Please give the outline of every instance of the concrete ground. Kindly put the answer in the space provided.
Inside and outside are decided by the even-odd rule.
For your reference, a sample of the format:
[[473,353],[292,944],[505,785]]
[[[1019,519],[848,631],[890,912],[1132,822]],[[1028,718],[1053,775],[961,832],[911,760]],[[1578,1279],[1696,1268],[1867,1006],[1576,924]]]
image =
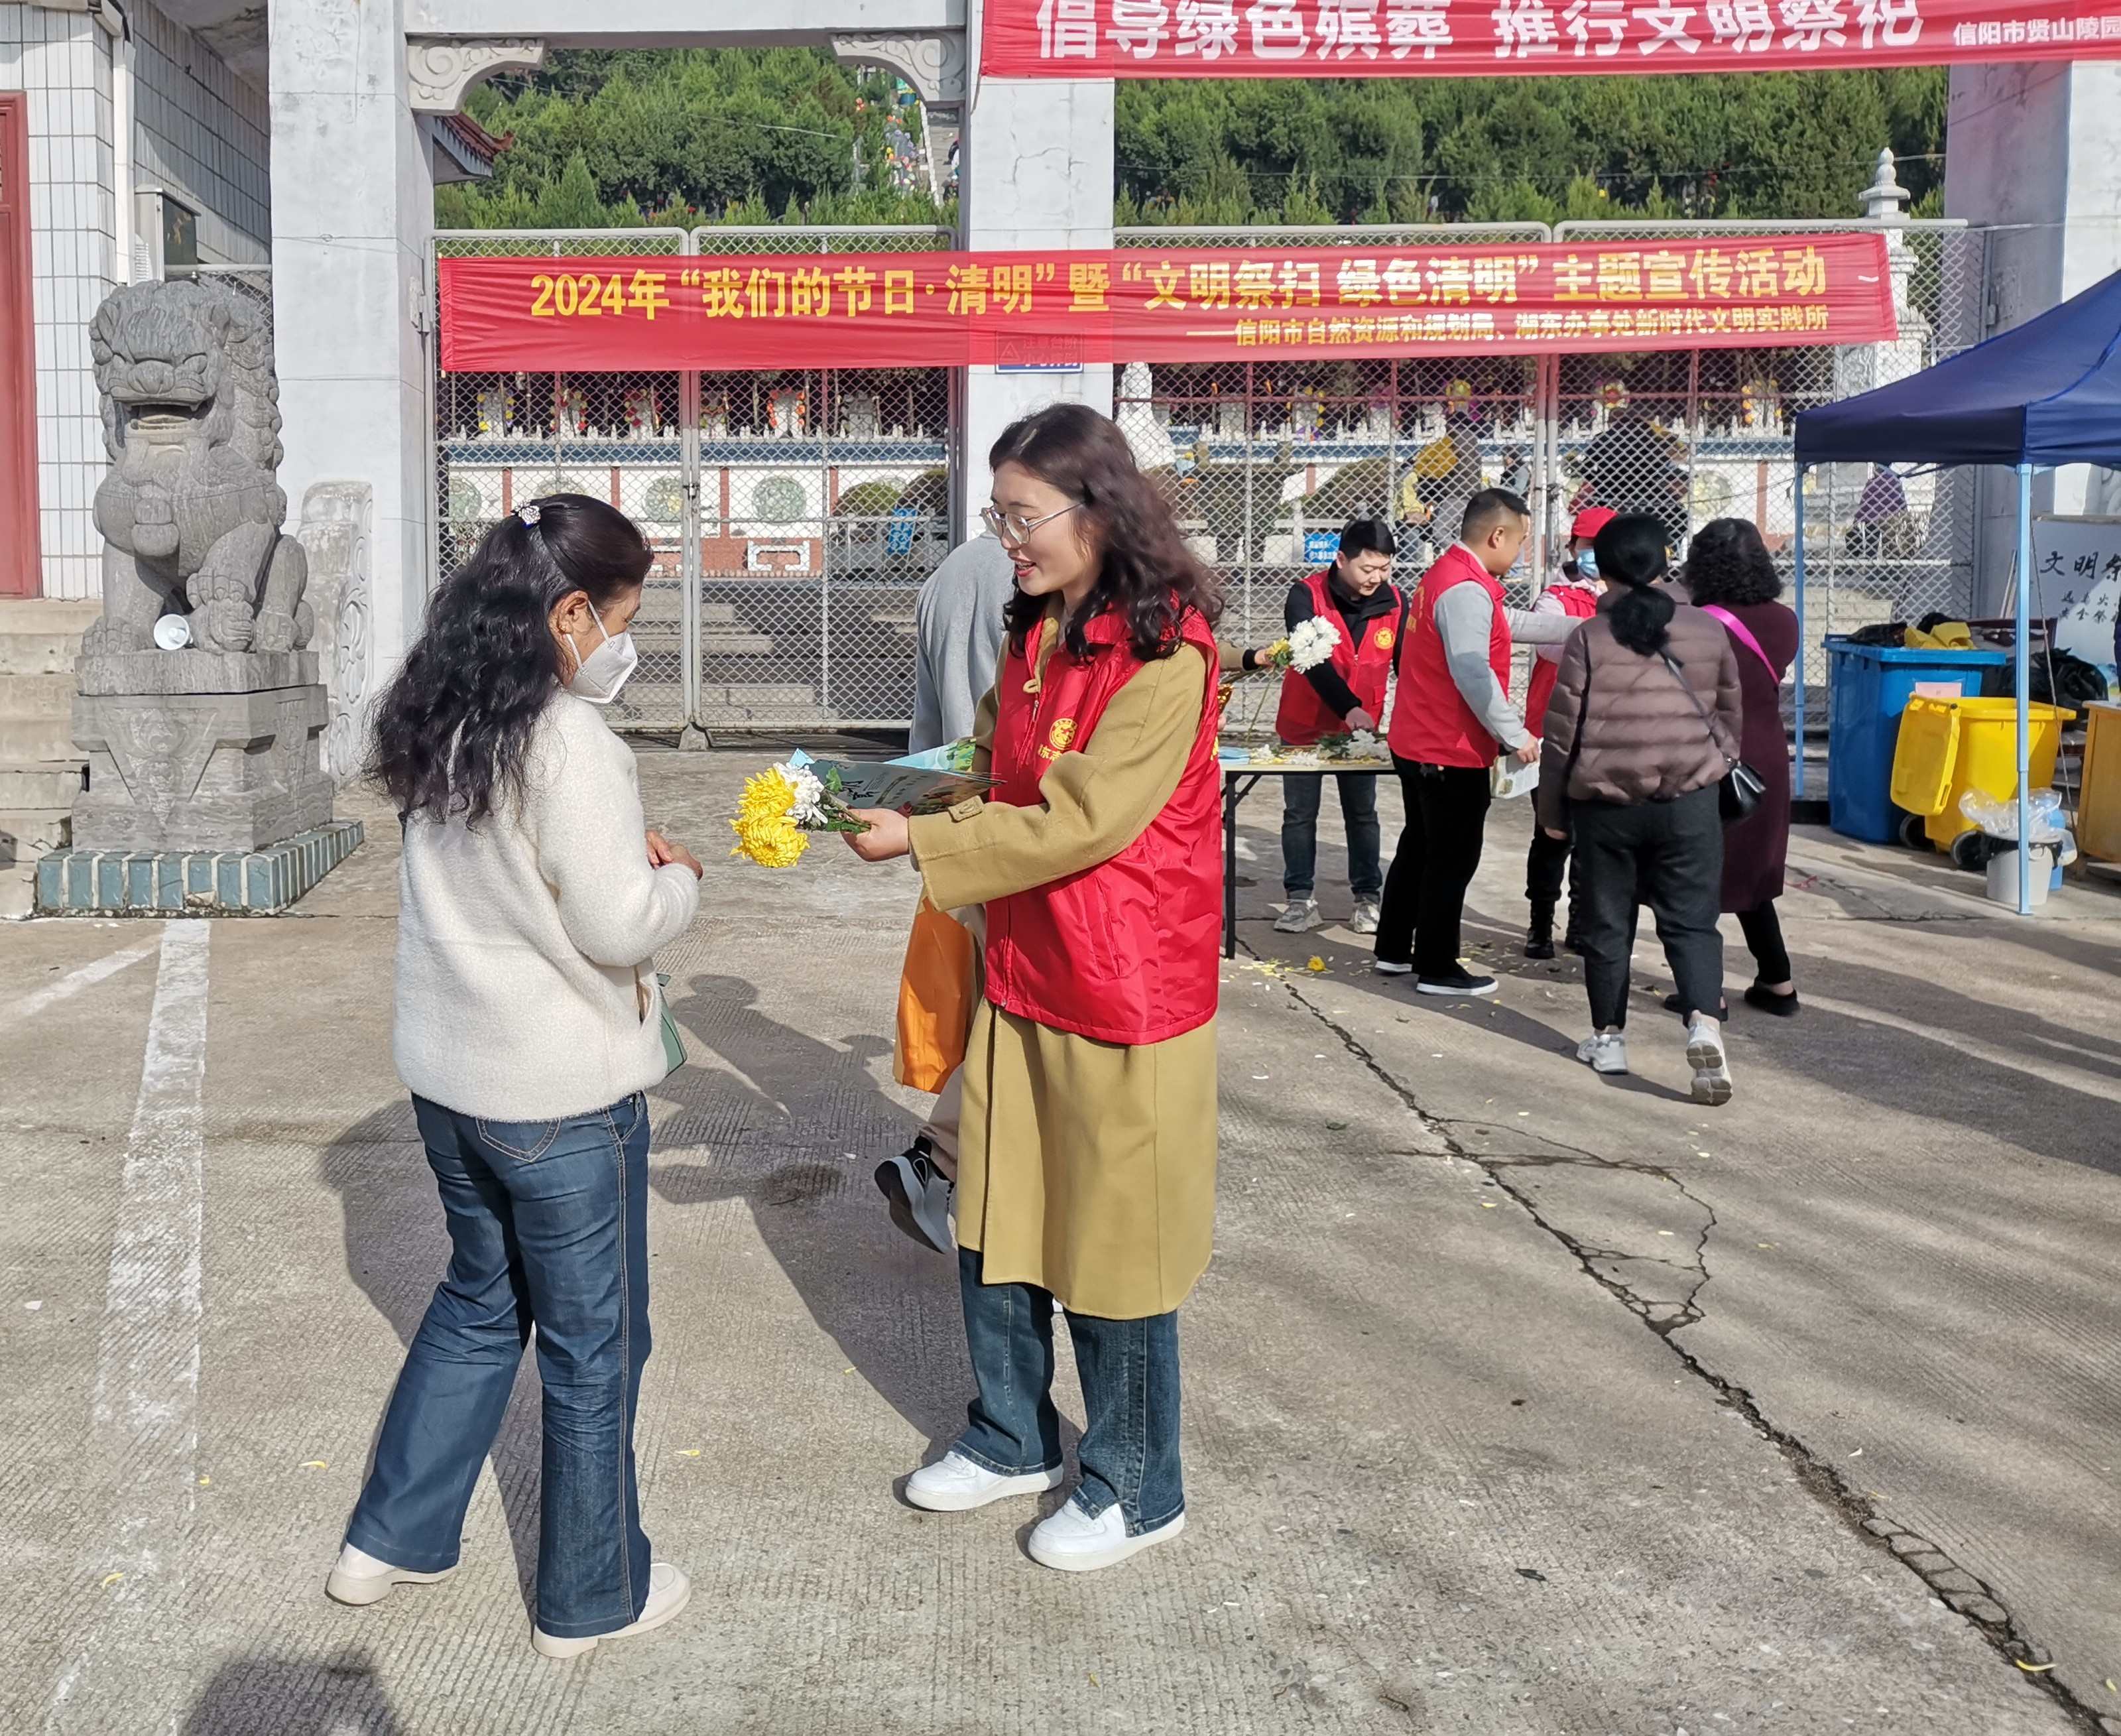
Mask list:
[[[2046,1736],[2121,1716],[2121,1356],[2120,1037],[2111,1010],[2121,903],[2080,891],[2030,925],[1996,916],[1950,870],[1820,836],[1800,842],[1786,911],[1806,1008],[1794,1022],[1738,1015],[1731,1108],[1697,1109],[1646,940],[1632,1078],[1597,1081],[1570,1055],[1585,1020],[1577,970],[1517,958],[1523,806],[1495,817],[1470,937],[1506,978],[1495,1002],[1419,1004],[1337,928],[1289,944],[1268,932],[1279,861],[1270,785],[1245,806],[1244,957],[1225,971],[1219,1253],[1185,1316],[1188,1533],[1105,1575],[1052,1575],[1024,1556],[1030,1503],[942,1518],[903,1506],[893,1486],[953,1433],[967,1387],[952,1268],[890,1228],[868,1171],[912,1131],[917,1100],[889,1084],[889,1030],[911,877],[859,866],[832,839],[779,875],[721,858],[722,817],[758,755],[643,757],[650,815],[711,860],[702,918],[664,961],[696,1062],[654,1096],[654,1323],[638,1437],[646,1526],[697,1583],[692,1608],[664,1633],[554,1665],[530,1652],[524,1589],[536,1556],[538,1412],[531,1367],[471,1510],[459,1575],[356,1612],[321,1594],[388,1388],[444,1258],[439,1211],[388,1052],[396,829],[375,809],[369,843],[290,917],[211,925],[41,923],[1,931],[0,1366],[10,1421],[0,1452],[1,1730],[280,1736],[552,1732],[1450,1732],[1599,1736],[1840,1729]],[[1324,902],[1346,912],[1329,797]]]

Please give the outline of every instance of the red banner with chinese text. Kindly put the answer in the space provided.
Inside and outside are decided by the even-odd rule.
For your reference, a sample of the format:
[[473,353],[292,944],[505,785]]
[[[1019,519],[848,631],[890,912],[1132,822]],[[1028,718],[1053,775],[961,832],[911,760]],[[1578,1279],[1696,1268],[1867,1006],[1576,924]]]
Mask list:
[[1671,0],[986,0],[982,76],[1011,78],[1438,77],[1732,72],[2121,58],[2121,0],[1714,0],[1693,5]]
[[459,258],[440,262],[442,365],[449,371],[1000,366],[1035,369],[1113,362],[1224,360],[1270,352],[1285,357],[1494,354],[1862,343],[1893,338],[1897,332],[1884,236],[1876,233],[1827,233],[1446,247],[1215,250],[711,258]]

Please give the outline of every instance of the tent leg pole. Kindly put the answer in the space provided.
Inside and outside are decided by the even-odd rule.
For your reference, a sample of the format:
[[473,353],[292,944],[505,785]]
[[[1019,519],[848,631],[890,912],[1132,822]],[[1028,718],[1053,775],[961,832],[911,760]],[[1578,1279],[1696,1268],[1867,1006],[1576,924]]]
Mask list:
[[2017,468],[2017,576],[2014,636],[2017,786],[2018,914],[2030,914],[2030,771],[2029,697],[2030,674],[2030,591],[2033,568],[2030,528],[2033,465],[2022,462]]
[[1795,612],[1799,629],[1794,692],[1795,796],[1801,800],[1806,796],[1806,590],[1804,483],[1806,467],[1800,463],[1794,469],[1794,517],[1795,530],[1794,582],[1796,595]]

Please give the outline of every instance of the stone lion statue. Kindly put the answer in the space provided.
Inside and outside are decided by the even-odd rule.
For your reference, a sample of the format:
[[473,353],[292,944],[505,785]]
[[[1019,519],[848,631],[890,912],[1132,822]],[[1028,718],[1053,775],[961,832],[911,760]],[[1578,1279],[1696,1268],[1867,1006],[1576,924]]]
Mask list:
[[296,652],[310,642],[312,613],[303,600],[307,573],[302,547],[281,530],[287,505],[275,474],[282,454],[269,310],[227,287],[196,280],[121,287],[104,301],[91,322],[90,336],[111,469],[94,497],[94,519],[104,539],[104,615],[83,645],[87,655],[152,650],[156,619],[170,612],[187,616],[193,645],[213,651]]

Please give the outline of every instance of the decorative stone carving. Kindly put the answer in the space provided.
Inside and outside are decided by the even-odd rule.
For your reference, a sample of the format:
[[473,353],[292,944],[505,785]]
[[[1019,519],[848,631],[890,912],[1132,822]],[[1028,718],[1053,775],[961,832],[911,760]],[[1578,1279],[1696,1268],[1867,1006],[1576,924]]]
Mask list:
[[454,114],[461,110],[464,96],[473,85],[499,71],[536,68],[543,64],[548,46],[543,40],[527,37],[408,40],[408,105],[415,113]]
[[967,50],[962,30],[935,33],[884,33],[832,37],[832,45],[836,58],[849,63],[879,65],[895,72],[911,85],[924,103],[940,118],[959,116],[967,96]]
[[296,534],[307,555],[318,620],[318,650],[328,684],[329,720],[323,750],[325,770],[341,784],[357,777],[362,757],[369,674],[373,489],[368,483],[329,481],[315,483],[305,492]]
[[[222,286],[180,280],[120,287],[97,310],[90,328],[111,471],[96,495],[96,520],[105,538],[105,616],[85,637],[77,667],[73,733],[90,759],[89,784],[72,810],[75,851],[254,851],[330,824],[333,789],[319,764],[327,699],[317,677],[303,547],[281,530],[287,501],[277,482],[279,421],[268,312]],[[154,633],[163,618],[183,621],[190,642],[160,649]]]
[[94,497],[95,522],[104,538],[103,616],[84,638],[86,656],[152,650],[157,619],[170,611],[186,615],[192,644],[212,651],[294,651],[308,644],[311,626],[301,548],[280,532],[287,503],[274,478],[282,454],[270,311],[259,303],[216,282],[189,280],[120,287],[96,310],[89,331],[107,450],[114,466]]

